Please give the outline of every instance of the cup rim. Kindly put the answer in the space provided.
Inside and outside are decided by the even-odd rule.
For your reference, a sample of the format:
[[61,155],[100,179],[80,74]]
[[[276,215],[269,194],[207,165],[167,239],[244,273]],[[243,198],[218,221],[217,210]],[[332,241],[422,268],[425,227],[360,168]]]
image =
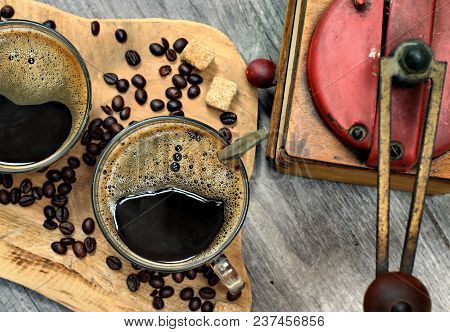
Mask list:
[[27,164],[19,164],[0,162],[0,172],[5,173],[22,173],[42,169],[60,159],[69,152],[79,139],[81,136],[89,120],[92,103],[92,92],[90,76],[85,62],[80,53],[70,41],[60,33],[55,30],[49,28],[40,23],[28,20],[20,19],[10,19],[6,21],[0,21],[0,29],[9,26],[13,27],[16,26],[21,28],[23,27],[45,33],[56,39],[64,45],[75,57],[82,70],[85,79],[87,94],[86,107],[83,119],[79,129],[74,136],[63,149],[59,149],[54,153],[45,159],[36,162],[32,162]]
[[248,175],[244,164],[241,158],[237,159],[244,180],[245,190],[245,200],[244,205],[239,222],[233,230],[226,241],[213,253],[194,263],[188,264],[181,269],[174,265],[183,265],[183,263],[162,263],[143,258],[131,251],[132,249],[124,250],[111,235],[109,230],[105,226],[97,205],[96,194],[98,187],[98,181],[105,162],[111,152],[122,139],[139,128],[149,126],[155,123],[169,121],[192,124],[198,126],[212,134],[225,144],[229,145],[229,142],[216,130],[210,126],[197,120],[183,117],[169,116],[159,116],[140,121],[126,128],[114,137],[102,153],[98,162],[92,178],[91,196],[94,213],[98,224],[103,234],[111,246],[121,255],[126,259],[145,268],[162,272],[180,272],[189,270],[203,265],[214,260],[222,254],[235,238],[241,229],[246,218],[249,206],[250,192]]

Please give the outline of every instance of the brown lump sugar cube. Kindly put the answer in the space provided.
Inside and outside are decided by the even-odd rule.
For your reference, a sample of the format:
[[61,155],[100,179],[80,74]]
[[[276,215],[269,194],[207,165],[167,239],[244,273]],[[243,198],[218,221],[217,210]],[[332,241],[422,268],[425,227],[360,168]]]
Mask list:
[[214,59],[215,55],[213,50],[201,44],[201,43],[194,39],[186,46],[181,55],[181,60],[186,62],[193,66],[199,70],[202,71],[206,69]]
[[233,99],[237,93],[237,85],[235,82],[231,81],[218,77],[214,77],[213,81],[209,89],[205,99],[208,106],[223,111],[227,111],[230,109]]

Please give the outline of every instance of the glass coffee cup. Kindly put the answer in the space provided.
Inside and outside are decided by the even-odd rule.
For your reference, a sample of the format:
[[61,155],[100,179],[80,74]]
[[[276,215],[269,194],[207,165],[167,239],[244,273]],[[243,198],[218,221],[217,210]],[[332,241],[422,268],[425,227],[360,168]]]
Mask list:
[[65,155],[77,141],[88,121],[91,104],[91,85],[88,71],[82,57],[71,43],[59,33],[38,23],[21,20],[0,21],[0,173],[16,173],[42,169]]
[[98,163],[94,176],[92,190],[93,207],[100,228],[112,247],[128,260],[150,270],[165,272],[184,272],[209,263],[231,294],[237,294],[243,289],[244,283],[223,253],[238,233],[245,219],[249,201],[249,187],[247,174],[242,159],[236,158],[223,164],[217,154],[229,144],[216,130],[195,120],[177,117],[156,117],[139,122],[124,130],[113,139],[104,151]]

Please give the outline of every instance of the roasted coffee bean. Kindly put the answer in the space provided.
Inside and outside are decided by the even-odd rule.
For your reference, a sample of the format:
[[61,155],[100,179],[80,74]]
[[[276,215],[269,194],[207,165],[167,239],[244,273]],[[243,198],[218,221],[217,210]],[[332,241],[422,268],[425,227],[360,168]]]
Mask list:
[[210,301],[205,301],[201,306],[201,311],[204,312],[213,312],[214,308],[214,306],[212,302]]
[[144,283],[148,283],[150,280],[151,276],[149,272],[145,270],[141,270],[137,275],[140,281],[140,282]]
[[158,99],[155,99],[151,101],[150,106],[152,110],[152,111],[157,112],[161,111],[165,108],[165,104],[162,100]]
[[92,140],[91,136],[90,135],[89,131],[85,131],[82,136],[81,139],[81,143],[82,145],[86,145],[90,143]]
[[176,111],[181,109],[183,105],[182,104],[179,100],[170,100],[167,104],[167,108],[169,111],[170,112]]
[[200,297],[204,299],[212,299],[214,298],[216,294],[215,290],[209,287],[204,287],[200,289],[199,292]]
[[62,176],[61,172],[58,170],[49,170],[46,174],[46,176],[48,180],[53,182],[57,182],[61,180]]
[[72,188],[71,184],[67,183],[62,183],[58,185],[57,190],[59,194],[66,195],[70,193],[72,189]]
[[127,277],[127,283],[128,289],[132,292],[137,292],[140,287],[140,283],[139,278],[134,274],[132,274]]
[[184,117],[184,112],[181,110],[177,110],[172,112],[169,114],[172,116]]
[[56,211],[54,207],[49,205],[48,205],[44,207],[43,212],[45,217],[50,220],[56,217]]
[[119,95],[116,95],[112,100],[112,109],[117,112],[120,112],[124,107],[125,103],[123,97]]
[[5,189],[1,189],[0,192],[0,203],[4,205],[6,205],[10,203],[10,196],[9,192]]
[[192,85],[199,85],[203,83],[203,79],[200,75],[196,74],[192,74],[187,77],[187,81]]
[[119,114],[121,120],[126,120],[130,117],[131,111],[130,107],[125,107]]
[[128,81],[129,80],[123,79],[119,79],[116,84],[116,88],[120,93],[124,93],[128,91],[130,85]]
[[157,310],[159,310],[163,309],[165,304],[164,303],[163,299],[159,296],[155,296],[153,299],[152,303],[153,307]]
[[65,207],[59,207],[56,209],[56,213],[55,216],[58,221],[62,223],[67,221],[69,218],[69,210]]
[[187,87],[187,82],[185,77],[179,74],[177,74],[172,77],[172,81],[175,87],[179,89],[183,89]]
[[122,263],[119,258],[118,258],[114,256],[109,256],[106,258],[106,262],[109,268],[113,270],[120,270],[122,267]]
[[241,297],[242,293],[243,292],[240,292],[234,295],[232,294],[228,291],[226,296],[228,301],[234,301]]
[[16,205],[18,202],[20,198],[21,194],[21,192],[19,188],[13,188],[10,193],[10,197],[9,199],[11,204]]
[[221,114],[220,117],[221,122],[225,125],[230,125],[234,124],[237,120],[237,116],[235,113],[231,112],[225,112]]
[[52,20],[48,20],[44,22],[43,21],[43,25],[48,28],[55,30],[56,28],[56,23]]
[[185,301],[189,300],[194,296],[194,292],[193,288],[189,287],[185,288],[180,291],[180,298]]
[[138,74],[137,74],[133,76],[131,80],[132,84],[137,88],[143,89],[146,85],[146,80],[142,75]]
[[95,238],[91,237],[86,237],[84,241],[84,244],[87,252],[90,253],[94,252],[96,250],[97,244]]
[[174,295],[174,288],[172,286],[166,285],[167,286],[162,287],[159,291],[160,296],[163,298],[168,298]]
[[184,49],[187,46],[188,42],[185,38],[180,38],[176,40],[173,45],[173,48],[176,52],[181,53]]
[[205,265],[201,265],[203,266],[200,266],[194,269],[199,273],[202,273],[206,270],[207,266]]
[[159,290],[154,289],[150,294],[151,297],[153,297],[157,296],[159,292],[157,291]]
[[11,174],[3,174],[2,177],[2,183],[5,188],[11,188],[13,184],[13,178]]
[[177,283],[182,283],[185,277],[185,274],[183,272],[180,272],[176,273],[172,273],[172,279]]
[[164,77],[169,75],[170,73],[171,75],[172,69],[170,65],[165,65],[161,67],[160,68],[159,70],[160,76]]
[[176,61],[177,57],[177,53],[172,49],[168,49],[165,53],[166,55],[166,59],[167,57],[168,61],[172,62]]
[[191,74],[193,69],[193,66],[187,63],[182,63],[178,68],[179,73],[184,76],[187,76]]
[[77,258],[83,258],[87,255],[87,251],[85,246],[83,242],[79,241],[77,241],[73,244],[72,248],[74,253]]
[[142,89],[137,89],[135,93],[135,97],[136,101],[139,105],[142,105],[146,103],[147,101],[148,96],[146,90]]
[[54,252],[61,255],[65,254],[67,251],[67,246],[59,242],[53,242],[52,244],[51,242],[51,247]]
[[59,228],[62,234],[67,235],[71,235],[74,231],[75,229],[73,224],[69,222],[64,222],[59,225]]
[[103,131],[100,127],[96,127],[91,130],[90,131],[90,135],[93,140],[97,140],[97,141],[102,139],[103,135]]
[[88,128],[91,131],[95,128],[101,127],[103,123],[103,120],[100,118],[96,118],[94,119],[89,123]]
[[116,84],[118,80],[118,76],[114,73],[105,73],[103,76],[105,82],[110,85],[114,85]]
[[74,178],[67,179],[65,178],[63,179],[64,183],[69,184],[75,183],[77,179],[75,178],[77,177],[72,177]]
[[164,286],[165,282],[163,278],[161,276],[157,275],[153,275],[150,280],[150,282],[149,282],[152,287],[158,289]]
[[54,183],[50,181],[48,181],[43,184],[43,195],[48,198],[52,198],[55,194],[56,193],[56,189]]
[[135,263],[131,262],[131,267],[132,265],[133,269],[137,270],[141,270],[143,268],[141,266]]
[[86,152],[94,156],[96,156],[100,154],[101,153],[101,149],[99,148],[98,144],[94,143],[91,143],[86,146]]
[[214,286],[218,284],[220,280],[220,278],[216,275],[211,276],[208,280],[208,285],[210,286]]
[[192,297],[189,302],[189,304],[188,306],[191,311],[197,311],[201,306],[201,299],[198,297]]
[[105,114],[110,115],[114,114],[113,113],[113,112],[112,108],[108,105],[102,105],[101,108]]
[[66,166],[61,169],[62,178],[65,179],[71,179],[75,177],[75,172],[71,167],[67,166]]
[[32,187],[32,183],[31,180],[27,179],[25,179],[21,182],[20,187],[20,189],[22,193],[27,194],[31,191]]
[[170,45],[167,39],[163,37],[162,39],[161,37],[161,42],[163,43],[161,43],[165,51],[166,50],[170,48]]
[[175,87],[170,87],[166,89],[165,94],[168,99],[172,100],[176,99],[180,99],[182,96],[182,91],[178,89]]
[[102,142],[106,142],[107,143],[111,141],[113,137],[113,135],[108,131],[106,131],[105,133],[104,131],[103,138]]
[[230,130],[231,129],[229,129],[225,127],[219,130],[219,132],[222,136],[224,138],[229,142],[231,142],[232,138],[232,134]]
[[112,124],[109,130],[114,136],[116,135],[124,129],[124,128],[121,124],[117,123],[113,123],[115,124]]
[[188,279],[193,280],[197,277],[197,273],[193,268],[192,270],[186,271],[185,274]]
[[98,21],[94,21],[92,22],[91,23],[91,29],[92,35],[97,36],[99,34],[100,30],[100,23]]
[[68,165],[74,169],[76,169],[80,167],[80,160],[76,157],[71,156],[70,158],[69,156],[67,163],[68,161]]
[[208,279],[214,275],[215,275],[215,274],[211,267],[209,266],[205,266],[205,268],[203,272],[203,276],[207,279]]
[[[49,166],[47,166],[37,171],[39,173],[45,173],[49,168]],[[1,179],[0,181],[1,184]],[[1,175],[0,177],[1,178]]]
[[87,218],[83,221],[82,225],[82,229],[85,234],[88,235],[93,233],[95,229],[95,221],[91,218]]
[[112,116],[110,116],[106,118],[103,123],[103,127],[108,130],[109,130],[112,124],[117,123],[117,120]]
[[57,228],[58,228],[58,224],[55,221],[47,219],[47,220],[44,221],[43,226],[45,228],[49,230],[53,230]]
[[0,13],[1,13],[1,17],[9,19],[10,18],[14,16],[15,11],[13,7],[9,5],[6,5],[2,7]]
[[137,66],[141,61],[141,59],[139,53],[134,50],[128,50],[125,55],[125,58],[128,64],[132,66]]
[[122,43],[126,42],[127,38],[127,34],[125,30],[121,29],[117,29],[115,32],[115,36],[118,42],[121,43]]
[[101,141],[99,144],[99,147],[102,151],[107,146],[109,142],[105,141]]
[[33,187],[31,191],[32,196],[37,200],[38,200],[42,199],[43,193],[43,191],[41,187]]
[[61,237],[60,242],[63,244],[67,246],[70,246],[74,244],[75,243],[75,239],[71,237],[64,237],[66,238],[62,238]]
[[151,45],[150,43],[149,49],[152,54],[156,56],[162,56],[164,54],[165,50],[163,46],[157,43],[152,43]]
[[66,196],[61,194],[56,194],[52,199],[51,201],[53,206],[60,207],[61,207],[65,206],[68,202],[68,200]]
[[199,96],[201,92],[200,86],[194,85],[188,89],[188,93],[187,94],[189,99],[193,99]]
[[[19,201],[19,205],[23,207],[27,207],[33,205],[36,199],[31,195],[24,195],[20,197]],[[9,196],[8,194],[8,198],[9,200]]]

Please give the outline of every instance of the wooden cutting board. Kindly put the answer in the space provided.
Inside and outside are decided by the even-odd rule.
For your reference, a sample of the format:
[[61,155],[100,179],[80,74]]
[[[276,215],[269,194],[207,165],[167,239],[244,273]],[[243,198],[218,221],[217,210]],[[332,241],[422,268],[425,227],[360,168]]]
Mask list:
[[[75,16],[41,3],[25,0],[0,0],[0,6],[8,4],[15,8],[14,18],[43,22],[49,19],[56,21],[56,29],[72,42],[84,58],[92,79],[93,99],[91,118],[107,116],[100,110],[100,105],[110,104],[112,98],[119,93],[103,81],[103,73],[113,72],[129,80],[136,72],[146,76],[149,101],[155,98],[165,99],[164,90],[171,85],[171,76],[162,79],[158,73],[159,67],[169,63],[165,57],[158,58],[151,55],[148,49],[150,42],[160,42],[163,36],[171,43],[181,36],[191,40],[195,38],[214,49],[216,56],[215,62],[202,74],[204,81],[201,96],[194,100],[182,98],[186,116],[202,121],[217,129],[223,127],[219,119],[220,112],[207,108],[204,101],[207,89],[215,75],[235,81],[239,88],[239,93],[233,103],[233,110],[238,116],[238,121],[232,128],[233,140],[257,129],[258,92],[247,83],[245,75],[246,64],[229,38],[219,31],[209,26],[198,23],[178,20],[152,19],[99,20],[101,27],[100,34],[95,38],[91,33],[91,20]],[[44,198],[28,208],[12,205],[0,206],[0,276],[30,288],[76,311],[152,311],[149,284],[142,285],[137,293],[131,293],[126,286],[126,279],[129,273],[135,273],[130,264],[123,259],[124,266],[121,271],[112,271],[105,264],[106,256],[117,255],[107,242],[97,226],[93,236],[97,239],[97,250],[83,259],[77,259],[70,249],[64,257],[54,254],[50,248],[50,243],[59,240],[62,236],[58,229],[50,232],[42,227],[44,219],[42,208],[50,203],[48,199]],[[85,240],[80,226],[85,217],[94,217],[91,205],[90,188],[94,168],[82,163],[76,174],[77,180],[69,197],[70,220],[77,228],[73,236],[78,240]],[[247,275],[241,253],[241,236],[240,233],[225,253],[244,279],[247,285],[241,297],[235,302],[244,311],[250,311],[252,299],[250,282]],[[175,288],[175,296],[165,300],[165,311],[187,311],[187,303],[179,299],[179,289],[190,286],[196,290],[207,285],[207,280],[201,274],[193,281],[187,279],[181,284],[175,284],[170,276],[164,280]],[[131,120],[140,120],[157,115],[149,109],[149,103],[139,107],[134,98],[135,88],[131,87],[124,96],[126,104],[132,108],[130,120],[122,122],[126,126]],[[12,176],[17,187],[24,178],[32,179],[34,185],[42,185],[45,180],[45,174],[35,172]],[[140,54],[143,62],[137,67],[130,67],[123,58],[127,49],[136,49]],[[59,170],[64,166],[69,155],[81,157],[85,147],[78,143],[66,156],[51,167]],[[126,29],[129,38],[125,44],[120,44],[115,40],[114,33],[117,28]],[[255,155],[253,150],[243,157],[248,173],[252,173]],[[215,300],[227,302],[225,287],[219,284],[213,288],[218,292]],[[176,73],[179,64],[178,60],[171,66]],[[159,115],[169,115],[166,111]]]

